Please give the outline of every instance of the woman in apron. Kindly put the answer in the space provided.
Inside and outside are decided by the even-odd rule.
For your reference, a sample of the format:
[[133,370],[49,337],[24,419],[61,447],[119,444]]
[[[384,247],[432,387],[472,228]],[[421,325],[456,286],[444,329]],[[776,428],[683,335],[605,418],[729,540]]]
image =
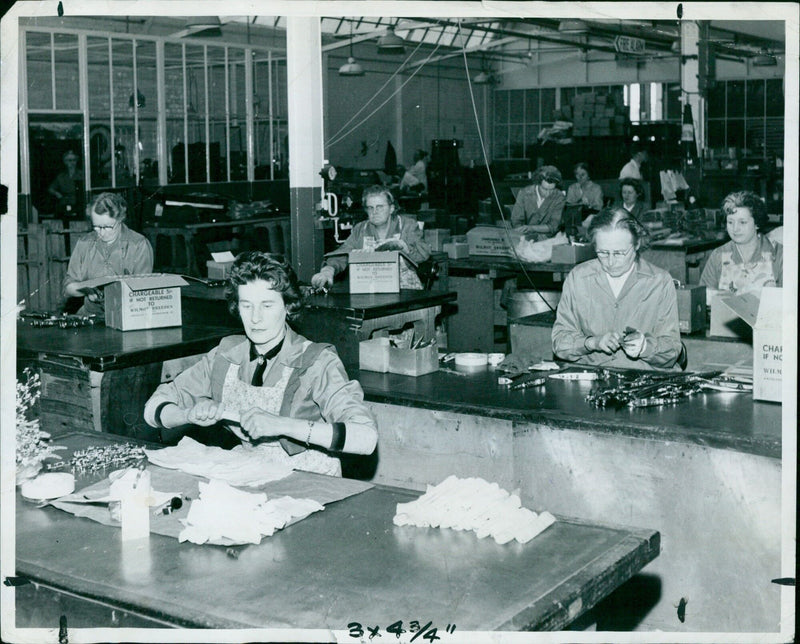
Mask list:
[[[430,248],[423,238],[422,232],[416,222],[412,219],[396,213],[395,199],[390,190],[383,186],[375,185],[365,189],[362,196],[362,202],[367,213],[368,219],[355,225],[350,235],[337,251],[367,250],[386,251],[397,250],[406,254],[410,260],[418,265],[430,257]],[[312,276],[311,283],[315,289],[326,289],[332,286],[335,275],[344,271],[348,264],[346,254],[326,257],[319,272]],[[414,268],[401,256],[400,269],[400,288],[422,290],[422,284]]]
[[144,418],[153,427],[168,429],[189,424],[208,427],[221,423],[241,440],[264,452],[270,462],[288,464],[291,468],[341,476],[340,453],[372,454],[377,442],[376,422],[363,401],[363,392],[359,383],[349,379],[335,349],[330,345],[311,342],[291,329],[287,323],[299,313],[302,302],[297,278],[289,265],[267,253],[252,252],[239,255],[233,265],[226,289],[229,310],[241,319],[246,336],[229,336],[197,363],[177,376],[173,382],[160,385],[145,405]]
[[723,202],[722,207],[726,215],[726,230],[731,240],[712,251],[701,276],[701,283],[707,287],[707,298],[709,305],[716,294],[759,292],[763,286],[782,286],[783,254],[782,245],[773,243],[762,232],[768,221],[766,206],[759,196],[748,190],[729,194]]

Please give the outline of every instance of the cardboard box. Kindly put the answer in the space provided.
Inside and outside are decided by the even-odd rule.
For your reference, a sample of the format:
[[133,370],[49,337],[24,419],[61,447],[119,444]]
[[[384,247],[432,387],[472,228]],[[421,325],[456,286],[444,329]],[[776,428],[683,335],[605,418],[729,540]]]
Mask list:
[[400,289],[400,258],[403,257],[414,268],[417,264],[401,251],[387,251],[356,250],[352,251],[335,251],[325,256],[347,255],[349,268],[349,290],[351,294],[372,293],[398,293]]
[[782,327],[783,315],[782,288],[774,287],[763,287],[759,297],[751,293],[740,295],[721,295],[714,301],[728,308],[752,328],[753,340],[753,399],[777,402],[782,401],[782,369],[783,347]]
[[747,340],[752,339],[752,328],[738,314],[725,304],[722,298],[727,296],[715,295],[712,299],[710,303],[711,310],[710,315],[710,324],[709,335],[714,336],[736,338]]
[[595,252],[593,244],[561,244],[553,246],[552,253],[551,262],[556,263],[573,264],[577,264],[595,257]]
[[125,331],[175,326],[182,324],[180,287],[188,284],[180,275],[168,274],[150,274],[148,275],[110,276],[93,280],[86,286],[104,286],[105,308],[105,326]]
[[227,279],[229,275],[235,259],[234,255],[228,250],[223,252],[211,252],[212,260],[206,261],[208,279]]
[[438,357],[438,346],[434,340],[425,346],[417,349],[403,349],[389,346],[389,372],[402,375],[413,376],[420,376],[437,371],[439,366]]
[[452,242],[443,244],[443,251],[447,253],[449,259],[454,259],[467,258],[469,255],[469,244],[466,242]]
[[679,329],[681,333],[688,334],[705,329],[707,316],[706,289],[705,285],[699,285],[691,286],[685,285],[676,289],[678,311],[679,315]]
[[510,229],[500,226],[477,226],[467,232],[467,240],[469,247],[469,255],[516,257],[511,244],[517,245],[522,235]]
[[434,228],[424,230],[424,240],[430,245],[431,249],[440,251],[443,250],[443,245],[451,240],[451,233],[449,229]]
[[362,370],[367,370],[385,373],[389,371],[389,355],[390,341],[388,337],[377,337],[359,342],[359,368]]

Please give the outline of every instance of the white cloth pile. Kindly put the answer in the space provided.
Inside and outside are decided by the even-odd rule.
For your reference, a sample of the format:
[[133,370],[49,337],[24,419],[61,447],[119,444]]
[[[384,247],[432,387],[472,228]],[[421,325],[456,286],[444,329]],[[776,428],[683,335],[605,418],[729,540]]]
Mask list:
[[553,246],[570,243],[564,232],[559,231],[555,236],[538,241],[528,240],[523,236],[517,244],[515,250],[520,259],[529,262],[549,262],[552,258]]
[[480,478],[461,479],[451,475],[436,486],[428,486],[425,494],[410,503],[398,503],[393,523],[399,526],[410,525],[419,527],[450,528],[457,530],[472,530],[480,539],[490,535],[497,543],[504,544],[514,539],[521,543],[528,542],[556,521],[553,515],[545,511],[538,514],[522,506],[519,496],[508,492],[499,487],[497,483],[490,483]]
[[292,468],[269,458],[269,452],[250,445],[238,445],[229,451],[218,447],[206,446],[188,437],[183,437],[177,446],[154,450],[144,450],[150,463],[169,469],[175,469],[198,476],[224,481],[235,486],[256,487],[268,482],[285,478],[293,472]]
[[258,544],[263,536],[270,536],[293,520],[304,518],[313,513],[324,509],[323,505],[311,499],[298,499],[286,496],[268,500],[266,493],[254,493],[238,490],[220,480],[212,480],[207,483],[199,483],[200,498],[192,502],[187,518],[181,520],[185,527],[179,535],[179,541],[190,541],[194,543]]

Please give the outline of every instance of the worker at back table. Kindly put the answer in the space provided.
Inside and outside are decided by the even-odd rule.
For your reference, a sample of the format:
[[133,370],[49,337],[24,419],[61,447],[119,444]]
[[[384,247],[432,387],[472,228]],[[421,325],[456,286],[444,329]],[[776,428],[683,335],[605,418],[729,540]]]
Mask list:
[[[430,246],[423,240],[423,235],[416,221],[411,218],[397,214],[394,196],[388,188],[378,185],[374,185],[363,190],[362,200],[369,219],[355,225],[350,235],[339,248],[340,251],[367,250],[383,251],[394,250],[403,251],[414,263],[419,264],[430,257]],[[329,288],[333,283],[335,275],[344,271],[348,264],[348,259],[346,255],[326,257],[319,272],[312,276],[311,283],[315,289]],[[422,289],[422,284],[413,267],[401,257],[400,272],[400,288],[405,289]]]
[[601,366],[641,369],[674,369],[681,350],[676,290],[670,274],[639,257],[648,236],[646,229],[623,209],[605,209],[594,216],[589,228],[589,236],[593,241],[597,258],[576,265],[565,280],[552,331],[552,345],[555,356],[562,360]]
[[533,176],[533,183],[521,189],[518,194],[511,213],[511,225],[513,229],[524,234],[526,239],[539,240],[553,237],[560,227],[566,200],[565,195],[559,188],[562,177],[557,167],[546,165],[536,170]]
[[715,295],[723,293],[741,293],[752,292],[758,294],[763,286],[782,286],[783,256],[783,245],[772,242],[762,231],[768,222],[766,206],[763,200],[750,190],[730,193],[723,202],[722,208],[726,216],[726,228],[730,241],[713,250],[704,268],[700,282],[707,287],[707,299],[710,305]]
[[144,274],[153,273],[153,250],[148,240],[142,235],[128,228],[124,223],[127,213],[127,204],[125,198],[115,193],[105,192],[96,196],[87,209],[87,217],[91,223],[93,231],[79,238],[72,251],[63,285],[64,295],[68,297],[85,297],[83,305],[77,312],[83,315],[104,315],[104,302],[102,289],[86,287],[86,282],[99,277]]

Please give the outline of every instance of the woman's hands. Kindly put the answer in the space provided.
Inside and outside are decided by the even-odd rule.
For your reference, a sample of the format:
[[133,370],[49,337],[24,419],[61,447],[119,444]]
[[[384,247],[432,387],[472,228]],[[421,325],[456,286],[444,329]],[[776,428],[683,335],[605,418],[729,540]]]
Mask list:
[[294,437],[289,426],[292,420],[255,407],[253,407],[241,414],[240,421],[242,432],[250,441],[265,438],[283,436]]
[[311,285],[316,290],[320,290],[329,288],[332,286],[334,279],[334,269],[330,266],[324,266],[320,271],[311,277]]
[[590,336],[585,339],[584,344],[585,348],[591,352],[602,352],[608,355],[612,354],[621,348],[629,358],[634,359],[638,358],[644,350],[646,343],[646,337],[642,332],[634,329],[628,329],[624,334],[614,331],[607,332],[601,336]]
[[610,355],[620,349],[621,333],[614,331],[605,333],[601,336],[590,336],[585,339],[584,344],[585,348],[591,352],[602,352]]
[[210,399],[205,399],[200,401],[187,411],[186,418],[187,422],[201,426],[209,426],[214,424],[223,418],[224,408],[222,404]]

